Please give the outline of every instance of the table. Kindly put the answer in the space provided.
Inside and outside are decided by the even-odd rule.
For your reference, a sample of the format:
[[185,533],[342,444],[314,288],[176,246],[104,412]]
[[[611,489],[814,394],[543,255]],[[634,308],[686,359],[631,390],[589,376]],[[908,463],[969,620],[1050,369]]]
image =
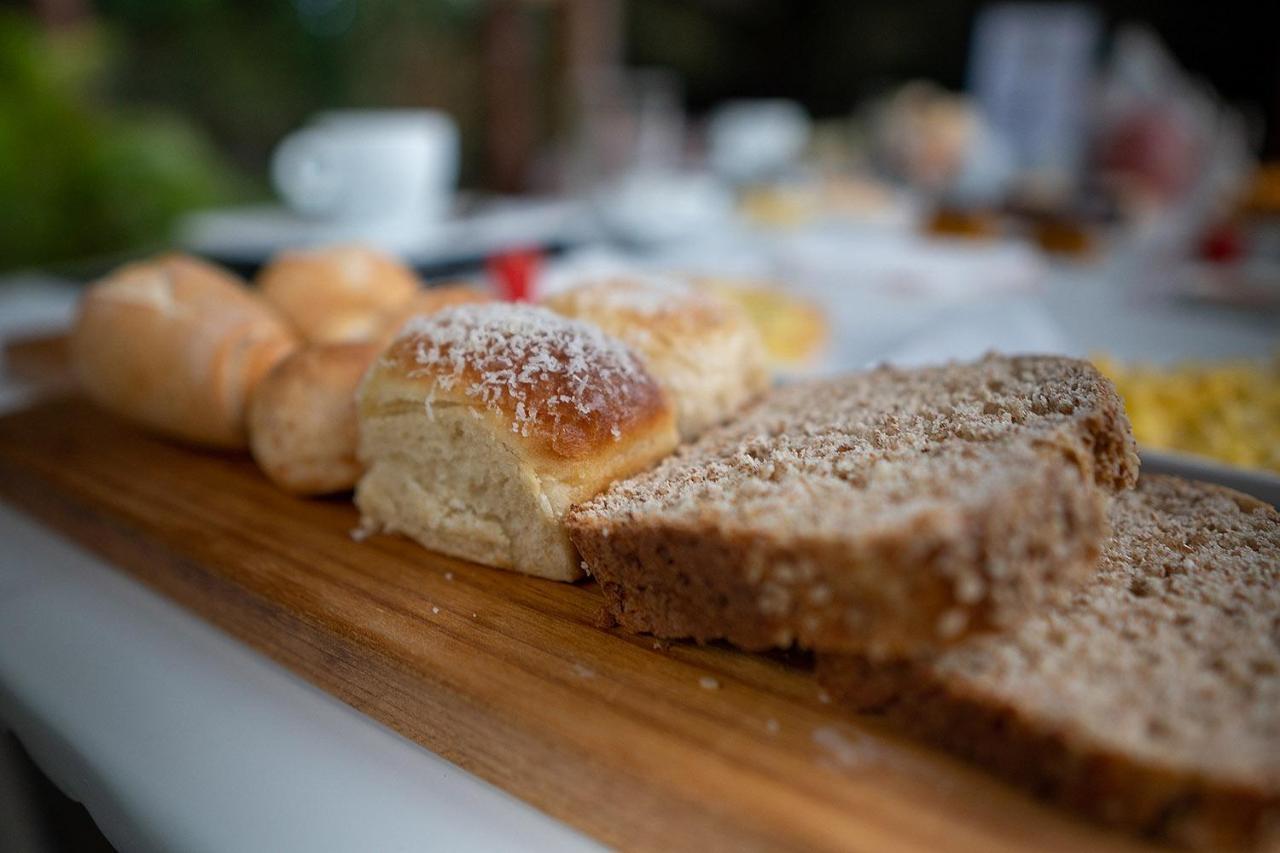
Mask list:
[[[15,733],[41,769],[70,797],[83,803],[112,845],[122,850],[296,850],[303,851],[472,849],[599,850],[594,842],[367,718],[0,503],[0,722]],[[0,281],[0,340],[33,331],[66,327],[78,289],[67,282],[27,274]],[[32,389],[0,382],[0,408],[11,409],[26,402]]]
[[[15,732],[44,771],[70,796],[84,803],[112,844],[126,850],[223,850],[592,849],[595,843],[360,715],[6,507],[0,506],[0,720]],[[1134,299],[1091,267],[1054,267],[1041,289],[904,317],[895,300],[834,293],[833,318],[851,318],[877,334],[849,331],[828,367],[846,370],[886,356],[903,361],[974,355],[992,346],[1005,349],[1055,349],[1082,354],[1105,349],[1123,358],[1207,357],[1268,354],[1277,343],[1272,319]],[[26,275],[0,282],[0,336],[66,324],[75,292],[67,283]],[[0,406],[12,408],[26,399],[26,389],[0,385]]]

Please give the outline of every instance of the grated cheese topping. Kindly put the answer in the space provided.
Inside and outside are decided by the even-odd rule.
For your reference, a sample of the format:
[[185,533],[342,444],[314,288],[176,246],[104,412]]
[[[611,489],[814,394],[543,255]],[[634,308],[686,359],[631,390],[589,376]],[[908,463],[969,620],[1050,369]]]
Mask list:
[[537,307],[507,303],[465,304],[408,321],[399,339],[412,345],[413,376],[434,376],[434,392],[462,393],[488,410],[510,418],[512,431],[524,436],[549,427],[553,435],[568,429],[620,439],[625,426],[639,413],[648,413],[662,394],[634,354],[621,342],[594,326]]

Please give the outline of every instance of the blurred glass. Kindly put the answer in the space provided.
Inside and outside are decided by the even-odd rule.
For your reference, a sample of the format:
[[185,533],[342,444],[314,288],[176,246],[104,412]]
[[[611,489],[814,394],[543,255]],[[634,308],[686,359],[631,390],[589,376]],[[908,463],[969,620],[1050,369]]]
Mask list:
[[631,173],[653,173],[677,170],[683,161],[686,122],[682,107],[682,92],[678,76],[666,70],[605,67],[580,75],[572,93],[573,131],[565,173],[567,189],[574,194],[582,193]]

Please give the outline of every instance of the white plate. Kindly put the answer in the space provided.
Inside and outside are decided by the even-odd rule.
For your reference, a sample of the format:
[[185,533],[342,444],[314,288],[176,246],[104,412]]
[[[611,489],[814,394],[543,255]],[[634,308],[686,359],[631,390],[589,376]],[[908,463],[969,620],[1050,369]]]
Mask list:
[[275,205],[202,211],[188,215],[178,226],[178,242],[189,251],[234,264],[259,265],[283,249],[351,242],[369,243],[397,255],[414,266],[425,268],[480,261],[494,253],[517,248],[554,246],[581,243],[589,234],[582,204],[554,199],[498,199],[480,205],[477,211],[438,222],[405,220],[353,222],[309,219]]

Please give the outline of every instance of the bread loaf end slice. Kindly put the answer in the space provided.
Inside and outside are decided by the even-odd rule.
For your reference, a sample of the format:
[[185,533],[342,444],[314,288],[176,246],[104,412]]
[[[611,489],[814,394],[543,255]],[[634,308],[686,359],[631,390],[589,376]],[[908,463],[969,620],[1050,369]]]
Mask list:
[[819,678],[833,695],[859,710],[883,712],[914,733],[957,752],[1042,795],[1097,819],[1147,836],[1205,849],[1224,849],[1280,842],[1280,619],[1280,516],[1268,505],[1239,493],[1204,483],[1145,476],[1136,491],[1117,496],[1109,513],[1115,534],[1105,547],[1096,575],[1067,602],[1032,615],[1008,635],[974,638],[927,661],[874,662],[865,656],[818,655]]

